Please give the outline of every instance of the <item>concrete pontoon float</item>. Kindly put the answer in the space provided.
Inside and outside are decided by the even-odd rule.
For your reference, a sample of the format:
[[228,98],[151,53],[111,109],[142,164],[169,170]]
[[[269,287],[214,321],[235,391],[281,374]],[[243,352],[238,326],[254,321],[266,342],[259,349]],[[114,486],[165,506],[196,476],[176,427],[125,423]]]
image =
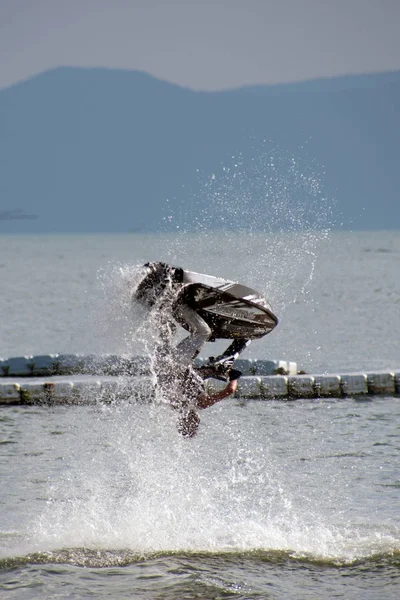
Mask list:
[[[151,372],[151,361],[147,357],[108,355],[101,356],[72,354],[66,355],[53,354],[0,359],[0,404],[10,404],[29,405],[33,404],[68,405],[96,404],[100,402],[111,402],[124,399],[134,402],[150,402],[155,396],[155,379]],[[384,395],[391,396],[400,394],[400,370],[323,374],[298,374],[297,363],[284,361],[252,360],[238,359],[234,365],[244,373],[239,380],[236,398],[267,400],[291,400],[309,398],[336,398]],[[209,392],[217,391],[226,384],[215,380],[208,380],[206,384]]]

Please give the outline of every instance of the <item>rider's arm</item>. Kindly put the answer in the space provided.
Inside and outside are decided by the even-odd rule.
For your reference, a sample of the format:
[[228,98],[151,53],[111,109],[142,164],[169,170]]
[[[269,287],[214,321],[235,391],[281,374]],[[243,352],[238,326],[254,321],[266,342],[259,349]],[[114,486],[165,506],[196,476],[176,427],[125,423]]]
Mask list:
[[198,400],[197,404],[198,408],[204,409],[209,407],[231,395],[236,391],[238,383],[236,379],[229,382],[225,388],[219,392],[215,394],[209,395],[202,395]]

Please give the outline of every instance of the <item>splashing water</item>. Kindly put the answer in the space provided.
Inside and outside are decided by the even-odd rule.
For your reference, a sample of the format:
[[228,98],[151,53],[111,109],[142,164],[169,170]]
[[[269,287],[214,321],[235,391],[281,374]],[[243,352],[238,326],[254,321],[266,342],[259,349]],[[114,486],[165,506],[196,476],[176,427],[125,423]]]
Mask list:
[[[169,214],[167,221],[177,221],[177,236],[169,251],[171,258],[185,254],[193,255],[193,244],[200,258],[206,246],[208,255],[236,256],[235,272],[219,274],[238,280],[239,273],[245,273],[245,282],[266,294],[281,312],[300,295],[306,297],[311,283],[320,246],[328,241],[333,222],[331,201],[324,195],[322,182],[323,174],[303,152],[303,156],[294,157],[281,150],[264,150],[249,158],[239,153],[233,157],[230,164],[221,166],[219,170],[208,176],[199,172],[200,192],[190,193],[185,205],[180,206],[177,216]],[[195,232],[197,236],[189,236],[189,232]]]
[[95,338],[98,352],[116,352],[122,355],[142,354],[145,350],[143,343],[143,338],[140,334],[140,328],[143,321],[144,312],[139,305],[132,302],[133,293],[143,276],[143,268],[138,265],[126,264],[115,262],[110,262],[104,267],[98,270],[97,276],[96,297],[92,298],[89,315],[90,330]]
[[[254,415],[257,402],[248,411],[238,406],[222,405],[206,419],[200,435],[190,442],[176,435],[173,413],[165,407],[123,404],[119,406],[106,406],[85,410],[85,419],[76,409],[68,413],[70,448],[63,472],[52,481],[48,505],[32,528],[33,549],[44,551],[65,548],[88,548],[113,551],[117,555],[124,549],[139,554],[186,551],[198,552],[287,551],[292,555],[341,561],[349,561],[398,548],[398,533],[373,522],[354,524],[355,519],[350,520],[348,503],[357,499],[349,497],[351,473],[341,468],[340,462],[314,463],[312,475],[306,468],[299,479],[297,453],[306,453],[307,436],[272,439],[275,423],[267,427],[273,415],[266,405]],[[299,414],[286,425],[299,429]],[[285,421],[286,410],[282,406],[277,413]],[[287,454],[282,455],[281,444],[287,444]],[[362,459],[357,474],[363,476]],[[325,491],[315,495],[315,485]],[[335,477],[339,478],[340,484],[331,486]],[[306,425],[302,417],[299,430]]]

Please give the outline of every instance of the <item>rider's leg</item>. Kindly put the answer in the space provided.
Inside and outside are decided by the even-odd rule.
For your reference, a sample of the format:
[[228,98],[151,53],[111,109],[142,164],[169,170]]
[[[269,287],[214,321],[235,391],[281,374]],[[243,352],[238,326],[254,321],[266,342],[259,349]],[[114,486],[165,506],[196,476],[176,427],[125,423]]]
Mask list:
[[179,322],[184,322],[187,326],[191,335],[183,339],[176,347],[177,356],[177,360],[183,364],[190,364],[193,359],[198,355],[203,346],[211,336],[211,329],[202,317],[194,310],[185,304],[182,304],[176,309],[175,314]]

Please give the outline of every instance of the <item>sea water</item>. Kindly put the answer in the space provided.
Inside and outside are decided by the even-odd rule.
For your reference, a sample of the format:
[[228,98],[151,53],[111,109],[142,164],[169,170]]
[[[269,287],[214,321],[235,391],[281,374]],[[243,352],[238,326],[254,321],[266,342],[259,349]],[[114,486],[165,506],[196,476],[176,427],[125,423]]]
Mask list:
[[[203,412],[199,435],[188,441],[177,435],[174,412],[166,406],[124,401],[87,407],[2,407],[0,413],[1,488],[0,537],[0,588],[6,598],[346,598],[395,599],[400,595],[399,450],[399,399],[388,397],[281,401],[228,399]],[[245,354],[250,357],[292,360],[309,373],[400,368],[400,284],[399,280],[400,232],[328,233],[308,231],[301,233],[207,233],[168,235],[0,237],[0,357],[60,352],[139,353],[147,349],[138,314],[131,310],[129,290],[138,265],[148,260],[163,260],[191,269],[241,281],[265,293],[281,321],[275,331],[261,340],[253,342]],[[214,353],[213,343],[204,352]]]

